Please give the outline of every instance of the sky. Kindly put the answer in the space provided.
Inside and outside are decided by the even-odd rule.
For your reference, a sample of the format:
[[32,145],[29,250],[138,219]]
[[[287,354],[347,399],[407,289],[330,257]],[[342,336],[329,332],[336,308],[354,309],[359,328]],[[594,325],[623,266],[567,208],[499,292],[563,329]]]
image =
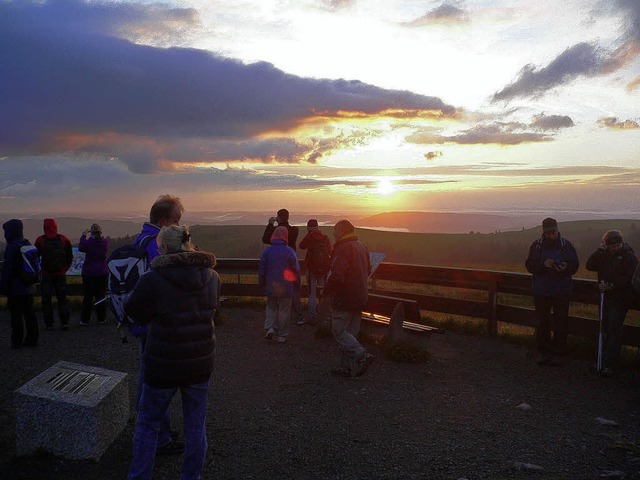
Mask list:
[[0,1],[0,215],[129,213],[146,211],[160,193],[180,195],[188,211],[274,211],[278,209],[335,214],[371,214],[393,211],[521,212],[635,214],[640,197],[640,0],[230,0],[130,1],[44,0]]

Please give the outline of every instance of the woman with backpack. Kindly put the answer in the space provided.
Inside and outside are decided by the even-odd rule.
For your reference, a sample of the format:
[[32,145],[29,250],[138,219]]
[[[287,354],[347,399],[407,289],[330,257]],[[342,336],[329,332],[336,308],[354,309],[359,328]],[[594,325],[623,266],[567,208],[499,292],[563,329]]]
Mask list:
[[[99,224],[94,223],[89,230],[83,232],[79,242],[78,250],[85,253],[85,260],[82,267],[82,278],[84,295],[82,305],[80,325],[88,325],[91,317],[92,310],[94,303],[105,298],[108,278],[107,256],[109,248],[109,239],[102,236],[102,229]],[[96,312],[98,323],[106,323],[106,302],[103,301],[96,306]]]
[[[19,348],[23,346],[35,347],[38,343],[39,334],[36,316],[33,309],[34,297],[33,279],[26,278],[23,272],[27,273],[23,266],[23,255],[20,247],[32,245],[23,235],[23,222],[18,219],[12,219],[3,224],[4,235],[6,242],[3,266],[0,276],[0,295],[7,295],[7,304],[11,319],[11,348]],[[33,260],[37,262],[37,255],[34,255]],[[34,264],[34,269],[39,270]]]

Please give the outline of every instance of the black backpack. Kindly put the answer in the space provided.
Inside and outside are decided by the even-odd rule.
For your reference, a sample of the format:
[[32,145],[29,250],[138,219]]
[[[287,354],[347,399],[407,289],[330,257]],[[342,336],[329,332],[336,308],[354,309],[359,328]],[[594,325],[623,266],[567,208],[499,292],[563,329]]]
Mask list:
[[61,235],[59,234],[52,238],[45,236],[45,240],[44,247],[41,258],[41,263],[43,271],[50,273],[54,273],[59,272],[65,269],[69,262],[67,258],[67,253],[64,246]]
[[315,274],[325,274],[330,270],[331,264],[331,256],[324,238],[314,240],[310,245],[305,259],[307,264],[306,266],[309,272]]

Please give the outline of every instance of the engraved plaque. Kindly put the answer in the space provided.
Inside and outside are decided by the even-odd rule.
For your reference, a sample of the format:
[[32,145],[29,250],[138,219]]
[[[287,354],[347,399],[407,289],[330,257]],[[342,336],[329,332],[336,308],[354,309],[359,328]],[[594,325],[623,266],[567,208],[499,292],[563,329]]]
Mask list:
[[53,367],[51,376],[43,381],[39,386],[54,391],[72,393],[81,396],[90,397],[109,377],[79,370],[61,367]]

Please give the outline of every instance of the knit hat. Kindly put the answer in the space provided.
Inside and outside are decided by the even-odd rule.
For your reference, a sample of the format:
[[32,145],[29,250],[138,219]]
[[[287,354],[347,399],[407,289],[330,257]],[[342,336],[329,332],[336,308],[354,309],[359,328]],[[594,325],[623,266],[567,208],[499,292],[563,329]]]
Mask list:
[[543,233],[550,233],[557,232],[558,230],[558,224],[556,220],[552,218],[548,217],[543,220],[542,225]]
[[101,226],[96,223],[93,223],[90,228],[90,232],[93,234],[98,233],[102,233],[102,229]]
[[623,243],[623,239],[622,234],[619,230],[609,230],[604,234],[603,239],[604,243],[607,245],[613,245],[621,243]]
[[272,244],[274,240],[282,240],[286,243],[288,243],[288,229],[284,226],[278,226],[274,231],[272,234],[271,239],[270,239]]

